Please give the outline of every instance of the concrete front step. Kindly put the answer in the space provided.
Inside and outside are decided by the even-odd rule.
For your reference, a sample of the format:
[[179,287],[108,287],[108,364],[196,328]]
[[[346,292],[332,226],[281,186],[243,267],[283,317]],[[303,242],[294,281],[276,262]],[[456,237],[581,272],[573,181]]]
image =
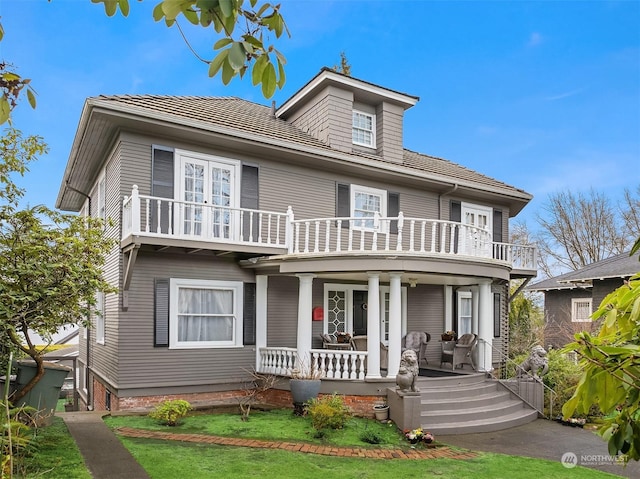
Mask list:
[[538,413],[497,382],[487,379],[483,373],[432,378],[419,382],[421,397],[421,425],[435,434],[454,434],[495,431],[525,424],[538,418]]
[[472,421],[478,418],[482,418],[488,420],[492,418],[498,419],[503,416],[506,416],[524,409],[522,401],[514,399],[507,399],[494,404],[477,407],[468,407],[460,409],[434,410],[422,410],[421,416],[423,422],[434,424],[447,424],[453,422],[459,422]]
[[490,432],[511,428],[529,423],[537,419],[538,415],[536,410],[522,408],[521,410],[498,418],[491,418],[487,419],[483,418],[468,421],[456,422],[451,422],[444,424],[438,424],[422,423],[422,427],[436,435],[471,434],[469,433]]
[[427,396],[428,398],[421,401],[423,411],[433,411],[456,410],[489,406],[502,402],[511,398],[511,394],[508,390],[498,391],[494,388],[487,389],[487,393],[481,393],[468,397],[463,400],[456,400],[452,401],[450,396],[443,398],[432,398],[432,396]]

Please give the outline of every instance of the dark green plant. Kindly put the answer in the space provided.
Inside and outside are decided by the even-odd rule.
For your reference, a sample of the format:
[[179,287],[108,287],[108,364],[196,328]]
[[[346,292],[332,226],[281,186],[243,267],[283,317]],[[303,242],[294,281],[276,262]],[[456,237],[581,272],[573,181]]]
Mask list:
[[156,408],[148,414],[152,419],[156,419],[169,426],[176,426],[181,418],[183,418],[192,408],[191,404],[187,401],[183,400],[168,400],[156,406]]
[[327,429],[340,429],[344,427],[347,421],[351,416],[350,410],[344,403],[343,397],[335,394],[309,400],[305,407],[307,413],[310,417],[314,428],[318,430]]
[[369,430],[366,430],[361,434],[360,439],[364,442],[370,444],[379,444],[383,442],[383,440],[381,436],[377,433],[373,431]]

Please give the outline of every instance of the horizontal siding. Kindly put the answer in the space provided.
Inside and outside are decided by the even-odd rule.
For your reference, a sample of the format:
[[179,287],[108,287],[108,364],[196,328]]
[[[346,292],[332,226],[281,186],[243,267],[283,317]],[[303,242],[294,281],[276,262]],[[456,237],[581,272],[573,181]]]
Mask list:
[[297,343],[298,289],[299,291],[299,281],[297,277],[269,277],[268,286],[267,309],[267,323],[268,327],[267,334],[267,346],[272,347],[296,347]]
[[431,340],[427,347],[427,360],[433,365],[439,365],[440,359],[440,335],[444,329],[444,287],[439,285],[417,285],[416,288],[407,288],[407,331],[421,331],[428,332],[431,336]]
[[243,368],[252,369],[255,361],[255,347],[208,349],[191,349],[171,350],[165,347],[156,349],[153,344],[154,312],[154,278],[179,278],[255,282],[255,277],[251,271],[240,269],[233,260],[210,255],[176,255],[141,251],[138,255],[129,292],[129,306],[128,311],[120,313],[121,320],[120,331],[120,387],[151,387],[155,385],[177,384],[176,385],[213,383],[237,378],[239,370]]

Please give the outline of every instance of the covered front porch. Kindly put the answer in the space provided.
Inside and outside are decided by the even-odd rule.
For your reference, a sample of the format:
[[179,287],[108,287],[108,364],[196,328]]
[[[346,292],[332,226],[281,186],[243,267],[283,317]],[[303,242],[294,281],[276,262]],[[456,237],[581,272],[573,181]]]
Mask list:
[[[394,381],[398,372],[406,334],[413,331],[429,333],[430,340],[426,348],[425,360],[420,363],[420,367],[440,367],[442,356],[441,334],[448,330],[457,330],[459,334],[474,333],[479,340],[472,352],[473,366],[465,364],[464,369],[484,372],[493,370],[492,346],[498,335],[497,347],[501,346],[500,333],[503,308],[497,307],[507,300],[503,292],[506,282],[484,278],[382,270],[344,273],[295,273],[298,292],[290,291],[288,297],[297,304],[295,339],[278,343],[272,339],[279,319],[269,314],[270,277],[278,275],[256,274],[256,368],[258,372],[287,376],[303,361],[321,370],[325,380],[366,382]],[[338,333],[347,333],[359,339],[359,348],[323,343],[321,336],[327,334],[335,338]],[[442,367],[453,369],[449,362]]]

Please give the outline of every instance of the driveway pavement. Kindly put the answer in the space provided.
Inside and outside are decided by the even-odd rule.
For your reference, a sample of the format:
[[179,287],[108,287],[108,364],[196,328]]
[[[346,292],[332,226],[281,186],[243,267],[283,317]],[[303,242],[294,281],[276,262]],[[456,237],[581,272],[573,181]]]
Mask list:
[[630,478],[640,478],[640,463],[632,460],[625,468],[610,457],[608,451],[606,442],[599,436],[592,431],[574,427],[564,426],[556,422],[543,419],[539,419],[528,424],[510,429],[495,432],[458,435],[441,435],[436,438],[439,442],[476,451],[481,451],[546,459],[554,461],[561,461],[567,466],[578,465],[595,469]]

